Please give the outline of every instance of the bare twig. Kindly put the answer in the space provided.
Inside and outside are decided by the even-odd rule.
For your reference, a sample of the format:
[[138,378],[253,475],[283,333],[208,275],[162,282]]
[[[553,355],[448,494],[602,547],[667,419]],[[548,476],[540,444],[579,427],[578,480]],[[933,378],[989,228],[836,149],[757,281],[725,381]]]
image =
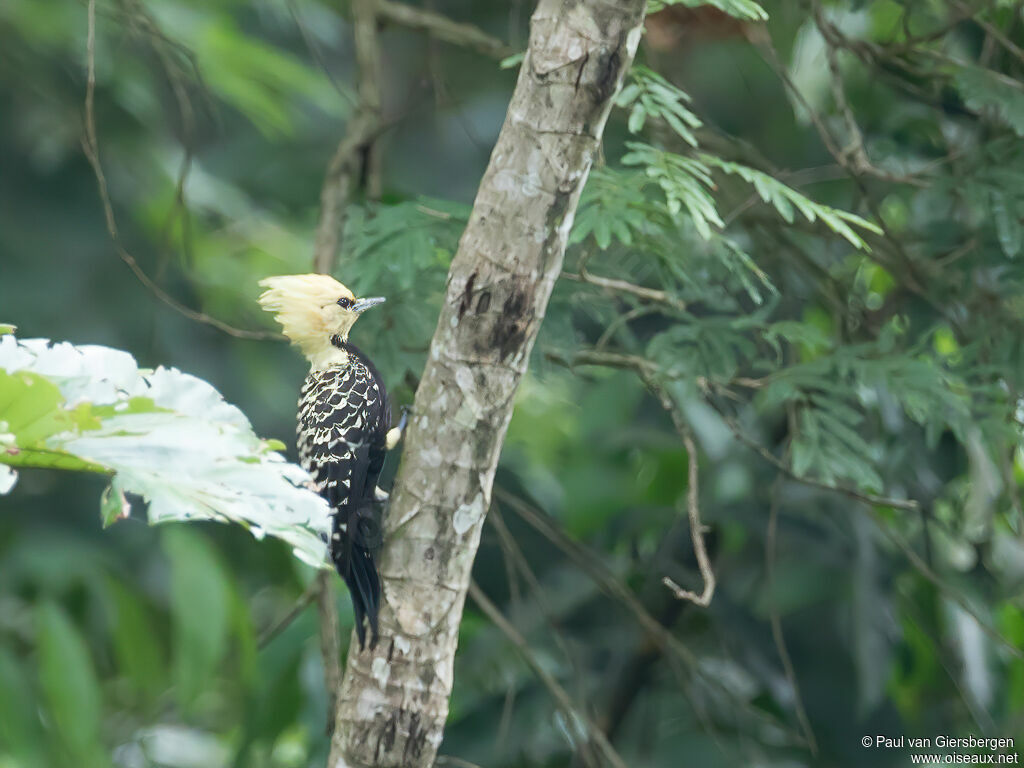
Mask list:
[[[831,484],[799,475],[765,448],[743,433],[735,421],[718,406],[710,396],[712,383],[700,376],[696,382],[705,396],[705,400],[719,415],[736,438],[794,481],[823,490],[838,493],[874,506],[888,506],[899,509],[910,510],[917,509],[919,505],[915,500],[904,500],[861,492],[851,488]],[[656,363],[641,356],[592,350],[581,350],[568,357],[550,352],[546,354],[547,359],[570,368],[580,365],[595,365],[636,371],[646,381],[659,373],[660,369]],[[743,380],[748,387],[759,380]]]
[[134,257],[122,244],[105,175],[100,160],[94,107],[96,79],[95,52],[96,0],[89,0],[87,7],[87,82],[84,111],[84,131],[82,139],[83,151],[94,173],[109,235],[119,256],[143,285],[161,301],[192,321],[209,325],[236,338],[257,339],[283,339],[279,333],[240,329],[204,313],[191,309],[171,296],[148,276]]
[[261,634],[258,640],[258,648],[262,649],[268,645],[282,632],[311,604],[318,594],[319,586],[319,579],[313,579],[286,615]]
[[584,349],[576,352],[569,357],[553,352],[548,352],[544,355],[548,360],[570,368],[577,366],[592,365],[638,371],[645,371],[656,372],[658,368],[657,364],[652,361],[637,355],[589,350]]
[[608,325],[595,343],[594,348],[601,351],[605,350],[608,344],[616,334],[634,320],[641,317],[657,313],[661,310],[656,305],[648,304],[642,304],[615,316],[615,317]]
[[668,414],[688,453],[687,515],[695,554],[704,585],[702,592],[698,593],[683,589],[668,577],[663,578],[663,583],[672,590],[677,599],[689,601],[706,608],[712,600],[716,585],[715,576],[707,552],[704,537],[705,528],[702,524],[699,507],[699,489],[698,454],[691,430],[680,408],[668,392],[652,374],[648,368],[643,368],[636,371],[648,389],[659,401]]
[[339,83],[324,59],[320,47],[310,33],[304,21],[294,0],[287,0],[288,9],[300,33],[307,48],[321,70],[327,78],[336,92],[350,105],[355,106],[354,102],[350,94]]
[[329,736],[334,726],[338,692],[342,675],[340,663],[340,635],[338,611],[332,587],[332,572],[322,568],[316,575],[316,595],[320,624],[319,636],[324,668],[324,676],[328,702],[326,730]]
[[910,545],[907,541],[882,519],[877,510],[868,506],[868,511],[885,537],[889,539],[904,555],[913,567],[945,595],[975,620],[981,629],[1016,658],[1024,660],[1024,652],[1017,645],[1007,638],[980,616],[963,595],[945,582]]
[[794,707],[798,721],[812,755],[817,756],[818,750],[816,739],[804,706],[794,667],[786,644],[777,607],[775,603],[774,581],[775,575],[776,541],[778,513],[780,497],[780,480],[782,476],[778,475],[771,492],[771,502],[765,544],[765,566],[768,586],[771,633],[786,676],[793,692]]
[[383,128],[369,115],[361,112],[355,115],[347,127],[347,132],[340,142],[329,162],[320,194],[320,215],[316,233],[313,259],[314,271],[325,274],[332,273],[340,244],[341,232],[344,226],[344,217],[359,151]]
[[513,510],[524,521],[563,551],[592,579],[602,592],[619,602],[629,610],[640,625],[664,649],[671,650],[681,661],[689,666],[696,665],[696,658],[691,651],[666,630],[646,609],[635,596],[604,564],[601,559],[570,538],[545,514],[535,509],[501,487],[495,487],[494,492],[495,498]]
[[[969,18],[983,29],[1010,53],[1020,61],[1024,61],[1024,50],[1011,41],[999,28],[987,21],[976,16],[987,6],[982,6],[978,8],[972,8],[961,0],[953,0],[953,6],[957,8],[965,18]],[[1015,13],[1012,18],[1017,18]]]
[[[824,18],[820,3],[814,0],[813,6],[815,22],[826,42],[825,49],[830,77],[830,85],[836,107],[843,119],[847,130],[849,143],[840,155],[836,155],[836,160],[853,174],[865,174],[894,183],[901,183],[924,188],[929,184],[910,175],[898,175],[878,168],[871,162],[865,147],[863,135],[847,99],[836,48],[828,39],[828,23]],[[810,105],[800,96],[805,109],[811,110]]]
[[[381,124],[382,104],[381,79],[380,73],[381,53],[378,32],[378,0],[352,0],[351,4],[355,53],[357,70],[358,112],[368,117],[371,124]],[[379,147],[370,136],[362,147],[364,158],[363,175],[367,198],[375,201],[381,198],[382,184]]]
[[415,29],[424,30],[439,40],[476,51],[486,56],[500,60],[509,57],[517,52],[499,39],[488,34],[474,25],[456,22],[441,14],[427,9],[419,8],[389,0],[377,0],[376,7],[378,16],[387,21]]
[[703,378],[698,378],[698,385],[705,395],[705,400],[718,414],[737,440],[755,452],[790,479],[808,486],[840,494],[873,506],[887,506],[898,509],[913,510],[920,506],[916,500],[904,500],[857,491],[856,489],[831,484],[796,474],[787,464],[779,459],[766,448],[745,434],[733,418],[724,412],[710,396],[712,384]]
[[578,671],[577,659],[570,649],[557,620],[556,614],[547,598],[545,591],[514,537],[507,527],[499,510],[493,507],[488,514],[487,521],[497,532],[503,550],[509,558],[509,562],[517,568],[529,585],[537,602],[554,633],[555,639],[567,662]]
[[[605,564],[604,559],[570,537],[545,513],[536,509],[500,486],[494,488],[494,498],[510,508],[525,522],[568,556],[597,586],[604,594],[627,609],[654,644],[663,652],[671,670],[682,687],[686,682],[680,662],[707,684],[719,688],[728,696],[733,697],[717,678],[706,675],[701,669],[694,654],[648,611],[632,591]],[[748,714],[774,727],[784,727],[783,723],[739,699],[734,699],[734,704]],[[798,743],[802,738],[799,733],[788,732]]]
[[569,695],[556,679],[537,660],[525,639],[483,592],[475,582],[470,582],[468,594],[495,625],[517,649],[526,663],[549,692],[566,715],[585,725],[587,738],[593,742],[610,764],[618,768],[626,768],[626,764],[618,754],[605,735],[584,710],[575,706]]
[[561,277],[568,280],[590,284],[607,290],[626,293],[642,299],[664,304],[683,313],[687,310],[687,303],[672,296],[668,292],[637,285],[625,281],[593,275],[587,271],[582,265],[579,273],[562,272]]
[[314,271],[325,274],[333,273],[340,246],[340,239],[345,219],[345,213],[355,180],[365,178],[367,197],[372,200],[380,199],[382,185],[379,148],[374,141],[386,126],[382,118],[382,101],[380,85],[380,51],[378,35],[377,0],[354,0],[351,4],[357,76],[357,106],[328,165],[321,191],[320,216],[316,233],[313,261]]
[[895,586],[904,603],[899,607],[901,618],[907,619],[919,629],[919,638],[928,643],[932,653],[945,672],[951,684],[956,690],[965,708],[981,733],[985,733],[991,729],[991,718],[988,713],[981,709],[975,699],[965,688],[959,660],[951,658],[951,649],[939,639],[941,632],[937,632],[933,622],[926,622],[918,605],[919,596],[911,594],[898,580]]
[[[766,35],[759,43],[759,47],[766,61],[776,74],[785,87],[804,110],[814,126],[829,154],[853,177],[864,175],[874,176],[893,183],[902,183],[920,187],[927,183],[908,175],[900,176],[874,167],[867,159],[861,142],[857,162],[851,161],[851,148],[845,149],[838,146],[834,137],[820,116],[808,101],[792,79],[770,40]],[[838,73],[837,62],[829,58],[830,73],[833,77],[832,85],[837,104],[841,109],[840,100],[845,105],[845,94],[836,95],[834,76]],[[859,128],[851,135],[852,149],[856,154],[857,139],[860,135]],[[851,114],[846,126],[851,124],[852,118]],[[830,49],[827,36],[826,47]]]
[[[128,20],[127,24],[149,40],[153,50],[160,62],[175,98],[181,120],[183,154],[175,184],[174,203],[162,228],[162,240],[165,246],[169,244],[170,231],[176,219],[180,217],[181,223],[182,246],[187,259],[191,253],[191,226],[190,213],[186,202],[185,189],[193,159],[195,126],[195,111],[190,100],[181,68],[171,53],[181,54],[180,47],[176,48],[160,31],[158,25],[139,0],[121,0]],[[190,60],[196,81],[201,83],[200,70],[194,60]],[[162,276],[163,262],[156,276]]]

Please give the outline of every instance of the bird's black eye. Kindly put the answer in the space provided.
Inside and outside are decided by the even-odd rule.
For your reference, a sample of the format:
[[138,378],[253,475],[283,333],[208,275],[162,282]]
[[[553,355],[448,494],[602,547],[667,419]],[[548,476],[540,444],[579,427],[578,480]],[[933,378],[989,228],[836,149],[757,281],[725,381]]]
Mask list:
[[346,297],[341,297],[337,302],[338,305],[344,309],[348,309],[352,307],[354,302],[350,299]]

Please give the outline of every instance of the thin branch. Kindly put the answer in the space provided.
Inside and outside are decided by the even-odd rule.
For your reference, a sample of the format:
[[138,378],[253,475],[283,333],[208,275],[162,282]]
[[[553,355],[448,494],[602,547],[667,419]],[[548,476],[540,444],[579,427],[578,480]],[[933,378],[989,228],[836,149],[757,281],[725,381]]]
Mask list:
[[[734,698],[732,692],[717,678],[707,675],[700,667],[696,656],[661,623],[647,609],[634,594],[606,565],[604,559],[568,536],[550,516],[528,504],[500,486],[495,486],[493,498],[511,509],[524,521],[570,558],[594,582],[601,592],[627,609],[654,644],[664,653],[669,666],[680,685],[684,687],[685,679],[680,663],[684,664],[707,685],[716,687],[733,700],[735,706],[771,727],[784,728],[784,724],[761,710],[750,706],[748,702]],[[802,742],[802,736],[796,732],[786,731],[798,743]],[[694,711],[699,711],[695,703]]]
[[350,105],[355,106],[354,102],[350,94],[342,87],[325,61],[320,47],[310,33],[304,21],[294,0],[287,0],[288,9],[307,48],[321,70],[327,78],[336,92]]
[[[705,396],[705,400],[719,415],[738,441],[750,448],[788,477],[803,484],[823,490],[838,493],[874,506],[888,506],[898,509],[909,510],[918,509],[918,501],[904,500],[861,492],[855,489],[831,484],[799,475],[765,448],[742,432],[737,423],[716,404],[710,394],[712,384],[706,378],[698,377],[697,384]],[[607,353],[594,350],[582,350],[569,357],[550,352],[545,355],[547,359],[570,368],[580,365],[595,365],[636,371],[644,380],[659,373],[659,367],[656,363],[641,356],[617,353]],[[753,384],[758,380],[743,380]]]
[[920,638],[928,643],[932,653],[942,667],[968,713],[982,734],[994,729],[991,724],[991,717],[979,707],[973,696],[966,691],[961,676],[960,661],[950,658],[950,649],[935,637],[940,634],[934,626],[927,626],[918,608],[918,597],[910,595],[905,587],[896,582],[898,594],[902,597],[903,603],[899,608],[901,617],[910,621],[918,628]]
[[[824,18],[819,0],[814,0],[813,7],[815,22],[826,43],[825,49],[830,77],[830,85],[836,107],[845,123],[849,139],[849,145],[841,151],[841,156],[836,154],[836,160],[854,175],[865,174],[893,183],[902,183],[923,188],[927,187],[928,183],[908,175],[900,176],[878,168],[872,163],[867,153],[862,132],[854,116],[853,111],[847,99],[836,48],[829,40],[827,34],[828,24]],[[805,108],[811,110],[810,104],[803,100]]]
[[494,498],[512,509],[525,522],[567,554],[595,583],[603,593],[622,604],[634,617],[637,622],[657,643],[664,650],[670,650],[680,661],[693,668],[697,661],[693,653],[667,630],[652,616],[631,591],[607,568],[602,559],[568,537],[549,516],[535,509],[501,487],[494,487]]
[[[511,612],[516,612],[522,603],[522,599],[516,567],[516,557],[525,559],[507,528],[497,507],[493,504],[487,516],[487,520],[497,532],[503,558],[510,595],[509,603]],[[510,727],[516,696],[516,686],[509,685],[506,691],[495,739],[495,748],[501,748],[504,744]]]
[[705,400],[718,414],[737,440],[755,452],[790,479],[808,486],[841,494],[858,501],[874,506],[885,506],[905,510],[915,510],[920,506],[916,500],[904,500],[862,492],[845,486],[839,486],[796,474],[787,464],[779,459],[769,450],[742,432],[738,424],[716,404],[710,394],[712,384],[701,376],[696,382],[705,396]]
[[324,674],[328,705],[326,730],[328,735],[332,733],[335,722],[338,692],[342,676],[340,661],[340,635],[338,611],[332,587],[333,572],[322,568],[316,575],[315,582],[317,586],[315,591],[320,622],[319,638],[324,668]]
[[501,40],[488,34],[474,25],[456,22],[439,13],[388,0],[376,0],[376,11],[381,19],[415,29],[426,31],[435,38],[451,44],[470,49],[492,58],[502,60],[518,52],[510,47]]
[[972,617],[982,630],[1016,658],[1024,660],[1024,652],[981,617],[962,594],[950,586],[935,572],[901,535],[882,519],[877,510],[869,506],[868,511],[881,531],[904,555],[913,567],[923,576],[932,583],[946,596]]
[[319,580],[313,579],[286,615],[261,634],[258,640],[258,648],[262,649],[268,645],[296,619],[313,601],[316,597],[319,589]]
[[648,368],[643,368],[636,371],[648,389],[659,401],[669,416],[688,453],[688,472],[687,511],[692,543],[704,585],[700,594],[682,588],[666,575],[662,582],[672,591],[677,599],[690,601],[702,607],[708,607],[713,597],[716,585],[715,576],[707,552],[704,537],[705,529],[702,523],[699,508],[699,489],[698,454],[691,430],[679,406],[663,386],[657,381]]
[[587,738],[593,741],[605,758],[616,768],[626,768],[626,764],[618,754],[605,735],[585,712],[574,705],[569,695],[554,677],[537,660],[525,639],[483,592],[475,582],[470,583],[468,594],[493,623],[517,649],[526,663],[549,692],[566,715],[585,725]]
[[[368,116],[373,124],[381,124],[382,104],[381,77],[380,72],[382,58],[378,32],[378,0],[351,0],[355,54],[357,71],[357,91],[359,112]],[[381,159],[379,148],[371,136],[362,147],[364,156],[363,175],[367,197],[371,200],[379,200],[382,194]]]
[[579,273],[562,272],[561,277],[568,280],[585,283],[603,288],[607,290],[626,293],[645,300],[663,304],[682,312],[688,311],[686,302],[671,296],[668,292],[637,285],[621,280],[593,275],[582,265]]
[[[542,613],[553,631],[556,642],[569,664],[579,673],[576,656],[571,651],[563,632],[557,621],[556,613],[551,606],[544,589],[511,532],[507,527],[499,510],[492,507],[487,517],[487,521],[497,532],[501,546],[510,565],[518,569],[530,587]],[[513,606],[516,598],[513,592]]]
[[[892,183],[901,183],[919,187],[927,186],[927,183],[908,175],[897,175],[877,168],[868,161],[861,141],[860,152],[855,162],[851,161],[851,154],[856,154],[859,131],[853,122],[856,132],[851,134],[852,145],[845,149],[838,146],[834,137],[822,119],[792,79],[767,36],[759,46],[767,62],[788,91],[804,110],[829,153],[847,172],[852,178],[862,175],[870,175]],[[830,57],[829,62],[832,88],[838,106],[845,103],[845,94],[837,95],[834,77],[838,72],[836,62]],[[830,49],[829,41],[826,36],[826,48]],[[852,122],[852,117],[847,122],[848,128]]]
[[640,356],[620,353],[602,352],[595,350],[579,350],[569,357],[553,352],[546,353],[545,357],[549,360],[570,368],[583,365],[592,365],[638,371],[647,371],[656,372],[658,368],[656,363]]
[[[184,83],[184,74],[171,54],[180,52],[160,31],[156,22],[138,0],[121,0],[128,19],[128,25],[149,40],[153,51],[159,60],[177,103],[179,116],[181,118],[183,155],[175,183],[174,202],[162,227],[161,241],[165,247],[169,247],[171,229],[175,221],[180,218],[182,248],[188,261],[191,256],[191,219],[185,196],[186,185],[193,161],[195,129],[195,112]],[[190,61],[197,82],[202,84],[198,67],[194,61]],[[156,276],[161,277],[166,259],[164,255]]]
[[95,98],[96,76],[95,57],[96,29],[96,0],[89,0],[87,7],[87,83],[84,108],[84,130],[82,141],[83,151],[94,173],[105,218],[106,227],[118,255],[143,285],[161,301],[190,320],[211,326],[234,337],[260,340],[271,339],[280,340],[284,337],[275,332],[240,329],[204,313],[192,309],[171,296],[150,278],[135,259],[122,244],[105,174],[100,161],[95,115]]
[[[373,200],[381,198],[380,154],[374,140],[386,126],[382,118],[382,101],[380,83],[380,49],[378,35],[377,3],[373,0],[354,0],[351,4],[357,76],[357,104],[346,130],[328,164],[320,195],[320,215],[316,233],[313,258],[313,270],[323,274],[332,274],[340,248],[340,240],[345,220],[345,214],[355,181],[361,176],[366,180],[367,197]],[[362,164],[363,174],[358,173]]]
[[786,644],[777,607],[775,603],[775,569],[777,525],[780,496],[780,480],[783,475],[778,475],[772,487],[769,515],[765,544],[765,567],[769,598],[770,623],[773,639],[787,679],[793,692],[794,707],[798,721],[803,732],[809,748],[813,756],[817,757],[818,749],[816,739],[804,706],[794,667]]
[[603,351],[616,334],[634,320],[640,317],[658,313],[661,311],[658,307],[650,304],[642,304],[618,315],[610,322],[596,342],[594,346],[595,350]]
[[1024,50],[1011,41],[999,28],[983,19],[975,17],[985,9],[985,5],[974,10],[961,0],[953,0],[953,5],[963,14],[965,18],[969,18],[983,29],[1010,53],[1019,60],[1024,62]]
[[314,253],[314,271],[329,275],[333,270],[340,245],[341,232],[344,226],[344,214],[349,199],[351,183],[359,150],[375,135],[381,130],[381,126],[369,115],[361,112],[355,115],[349,123],[347,132],[340,142],[329,162],[320,194],[320,215],[315,238]]

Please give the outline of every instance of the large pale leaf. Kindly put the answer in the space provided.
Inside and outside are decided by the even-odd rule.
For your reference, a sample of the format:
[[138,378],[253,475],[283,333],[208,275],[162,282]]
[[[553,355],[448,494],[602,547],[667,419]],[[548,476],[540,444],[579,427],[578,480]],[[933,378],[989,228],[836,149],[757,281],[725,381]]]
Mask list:
[[104,472],[112,478],[101,502],[106,524],[129,513],[127,494],[137,494],[147,501],[150,523],[201,519],[240,523],[258,537],[269,534],[287,541],[302,559],[319,566],[324,560],[328,513],[325,502],[303,486],[309,476],[273,450],[273,443],[257,438],[243,412],[226,402],[210,384],[174,369],[142,370],[126,352],[98,346],[78,346],[41,340],[18,340],[11,334],[0,336],[0,467],[0,493],[13,486],[12,466],[32,466]]

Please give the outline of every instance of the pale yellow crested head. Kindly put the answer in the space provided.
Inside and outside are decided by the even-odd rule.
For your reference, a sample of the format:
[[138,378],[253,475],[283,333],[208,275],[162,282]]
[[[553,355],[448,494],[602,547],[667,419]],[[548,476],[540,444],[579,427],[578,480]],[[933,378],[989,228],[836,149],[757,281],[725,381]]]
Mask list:
[[275,319],[281,324],[284,334],[300,348],[315,370],[345,361],[346,353],[331,341],[336,336],[342,341],[346,341],[353,324],[361,312],[373,305],[382,302],[383,298],[358,300],[347,287],[330,276],[319,274],[268,277],[258,283],[267,289],[260,296],[258,300],[263,309],[275,313]]

